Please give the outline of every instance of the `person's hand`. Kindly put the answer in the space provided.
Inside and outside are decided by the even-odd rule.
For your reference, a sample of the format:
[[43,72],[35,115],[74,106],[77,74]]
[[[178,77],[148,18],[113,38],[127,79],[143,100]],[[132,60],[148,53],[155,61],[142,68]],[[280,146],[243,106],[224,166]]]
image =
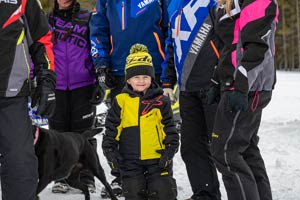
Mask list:
[[175,154],[175,152],[170,149],[167,149],[163,150],[159,150],[155,151],[160,154],[161,154],[161,157],[159,161],[159,167],[162,169],[167,169],[170,165],[172,162],[172,160]]
[[220,88],[216,86],[212,86],[209,90],[207,94],[207,104],[210,105],[219,103],[220,99]]
[[236,90],[234,90],[229,96],[228,105],[230,110],[233,111],[246,111],[248,107],[248,97],[247,95],[240,92]]
[[106,158],[111,169],[114,170],[119,171],[119,160],[121,160],[121,157],[119,153],[115,150],[111,149],[106,149],[108,150],[104,150],[104,154]]
[[95,74],[96,74],[97,81],[99,84],[101,88],[102,86],[104,90],[107,89],[109,89],[115,87],[117,83],[115,78],[112,74],[110,68],[109,68],[106,66],[96,66]]
[[90,104],[95,106],[101,104],[105,96],[105,92],[104,88],[99,85],[98,81],[95,81],[97,82],[93,85],[93,89],[92,96],[89,102],[90,102]]
[[163,88],[164,93],[162,93],[166,96],[168,96],[172,104],[174,104],[176,102],[176,98],[172,88]]
[[37,75],[36,79],[37,83],[37,87],[35,88],[33,93],[31,97],[31,107],[33,108],[37,105],[37,109],[36,113],[42,117],[50,117],[54,114],[56,98],[55,97],[56,74],[52,71],[47,69],[41,69]]

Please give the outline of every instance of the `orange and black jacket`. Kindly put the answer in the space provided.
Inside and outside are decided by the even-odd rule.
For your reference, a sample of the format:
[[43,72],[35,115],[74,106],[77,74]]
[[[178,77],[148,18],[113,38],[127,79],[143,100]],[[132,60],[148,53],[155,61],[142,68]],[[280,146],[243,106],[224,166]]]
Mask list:
[[175,152],[177,151],[179,143],[179,137],[174,125],[170,101],[167,96],[163,96],[163,92],[161,88],[159,88],[157,84],[153,83],[151,87],[144,96],[133,91],[128,85],[124,88],[123,92],[116,96],[108,113],[105,124],[106,130],[103,139],[102,147],[104,151],[110,149],[119,151],[120,155],[125,159],[137,159],[141,160],[156,159],[161,158],[160,154],[155,151],[169,148]]
[[6,97],[25,96],[29,95],[30,89],[30,58],[35,65],[34,73],[36,74],[41,69],[50,69],[54,70],[54,67],[51,38],[51,34],[49,31],[47,20],[37,0],[11,0],[7,1],[0,1],[0,58],[0,97]]

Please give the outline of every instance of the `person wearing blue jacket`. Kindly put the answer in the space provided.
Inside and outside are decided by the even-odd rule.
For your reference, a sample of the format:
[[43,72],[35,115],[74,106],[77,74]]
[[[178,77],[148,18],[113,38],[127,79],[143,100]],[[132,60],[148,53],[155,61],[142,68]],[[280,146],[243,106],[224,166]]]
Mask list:
[[[136,43],[140,43],[147,46],[149,53],[152,57],[153,64],[155,72],[155,76],[156,82],[160,82],[161,68],[161,64],[164,59],[164,54],[165,40],[167,36],[168,22],[168,14],[167,9],[170,0],[155,0],[147,1],[143,0],[139,1],[123,0],[97,0],[96,5],[96,12],[91,16],[90,23],[91,53],[95,67],[95,71],[101,86],[111,88],[110,99],[113,99],[116,95],[120,93],[125,85],[125,77],[124,73],[126,58],[132,45]],[[117,177],[112,183],[120,183],[119,173],[114,171],[111,173]]]
[[[141,43],[147,46],[150,54],[153,59],[153,64],[155,69],[156,79],[158,83],[161,72],[161,64],[164,58],[164,52],[165,40],[167,36],[168,20],[168,15],[167,8],[170,0],[135,1],[125,0],[97,0],[96,5],[96,11],[92,16],[90,22],[91,52],[96,71],[102,78],[106,78],[106,82],[107,86],[114,86],[111,92],[111,96],[112,98],[121,92],[125,84],[124,74],[125,62],[131,46],[136,43]],[[114,82],[108,74],[108,70],[113,74]]]
[[189,199],[194,200],[220,200],[219,184],[216,170],[210,151],[211,135],[217,104],[208,105],[207,93],[211,84],[209,79],[213,76],[214,68],[218,64],[219,51],[221,44],[215,33],[213,24],[215,15],[216,3],[214,0],[201,1],[189,0],[177,0],[170,3],[168,10],[170,17],[169,37],[166,41],[166,53],[165,61],[162,66],[163,70],[161,79],[165,95],[170,97],[170,101],[176,101],[173,92],[174,85],[178,83],[180,91],[179,95],[180,115],[182,120],[181,133],[181,155],[186,167],[193,194]]

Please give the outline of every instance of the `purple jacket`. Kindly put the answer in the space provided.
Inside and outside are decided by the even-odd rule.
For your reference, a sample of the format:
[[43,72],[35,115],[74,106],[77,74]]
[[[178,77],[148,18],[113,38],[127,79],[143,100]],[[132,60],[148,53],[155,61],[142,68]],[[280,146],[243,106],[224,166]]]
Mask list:
[[[90,55],[89,28],[89,24],[90,12],[86,10],[82,10],[79,8],[79,4],[77,4],[78,8],[76,11],[74,20],[72,25],[71,18],[72,12],[66,11],[54,11],[54,14],[50,14],[49,19],[49,24],[51,32],[55,34],[57,39],[53,46],[54,57],[57,77],[56,89],[61,90],[71,90],[85,86],[93,84],[95,82],[95,78],[93,74],[93,69],[92,59]],[[72,26],[73,26],[71,34],[64,40],[62,40],[65,33],[67,33]]]

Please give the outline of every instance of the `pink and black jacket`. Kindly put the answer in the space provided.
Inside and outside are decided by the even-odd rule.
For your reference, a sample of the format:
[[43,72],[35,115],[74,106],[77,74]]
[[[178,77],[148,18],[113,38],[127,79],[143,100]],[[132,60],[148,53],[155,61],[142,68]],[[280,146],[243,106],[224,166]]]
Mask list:
[[225,10],[225,6],[221,6],[217,12],[217,17],[215,27],[215,31],[220,37],[224,44],[224,46],[220,53],[220,58],[217,70],[218,81],[220,82],[222,91],[235,89],[245,94],[254,91],[271,91],[273,88],[276,81],[276,75],[274,63],[275,49],[275,45],[274,41],[276,26],[278,19],[278,10],[277,3],[273,0],[233,0],[233,5],[230,15],[226,14]]

